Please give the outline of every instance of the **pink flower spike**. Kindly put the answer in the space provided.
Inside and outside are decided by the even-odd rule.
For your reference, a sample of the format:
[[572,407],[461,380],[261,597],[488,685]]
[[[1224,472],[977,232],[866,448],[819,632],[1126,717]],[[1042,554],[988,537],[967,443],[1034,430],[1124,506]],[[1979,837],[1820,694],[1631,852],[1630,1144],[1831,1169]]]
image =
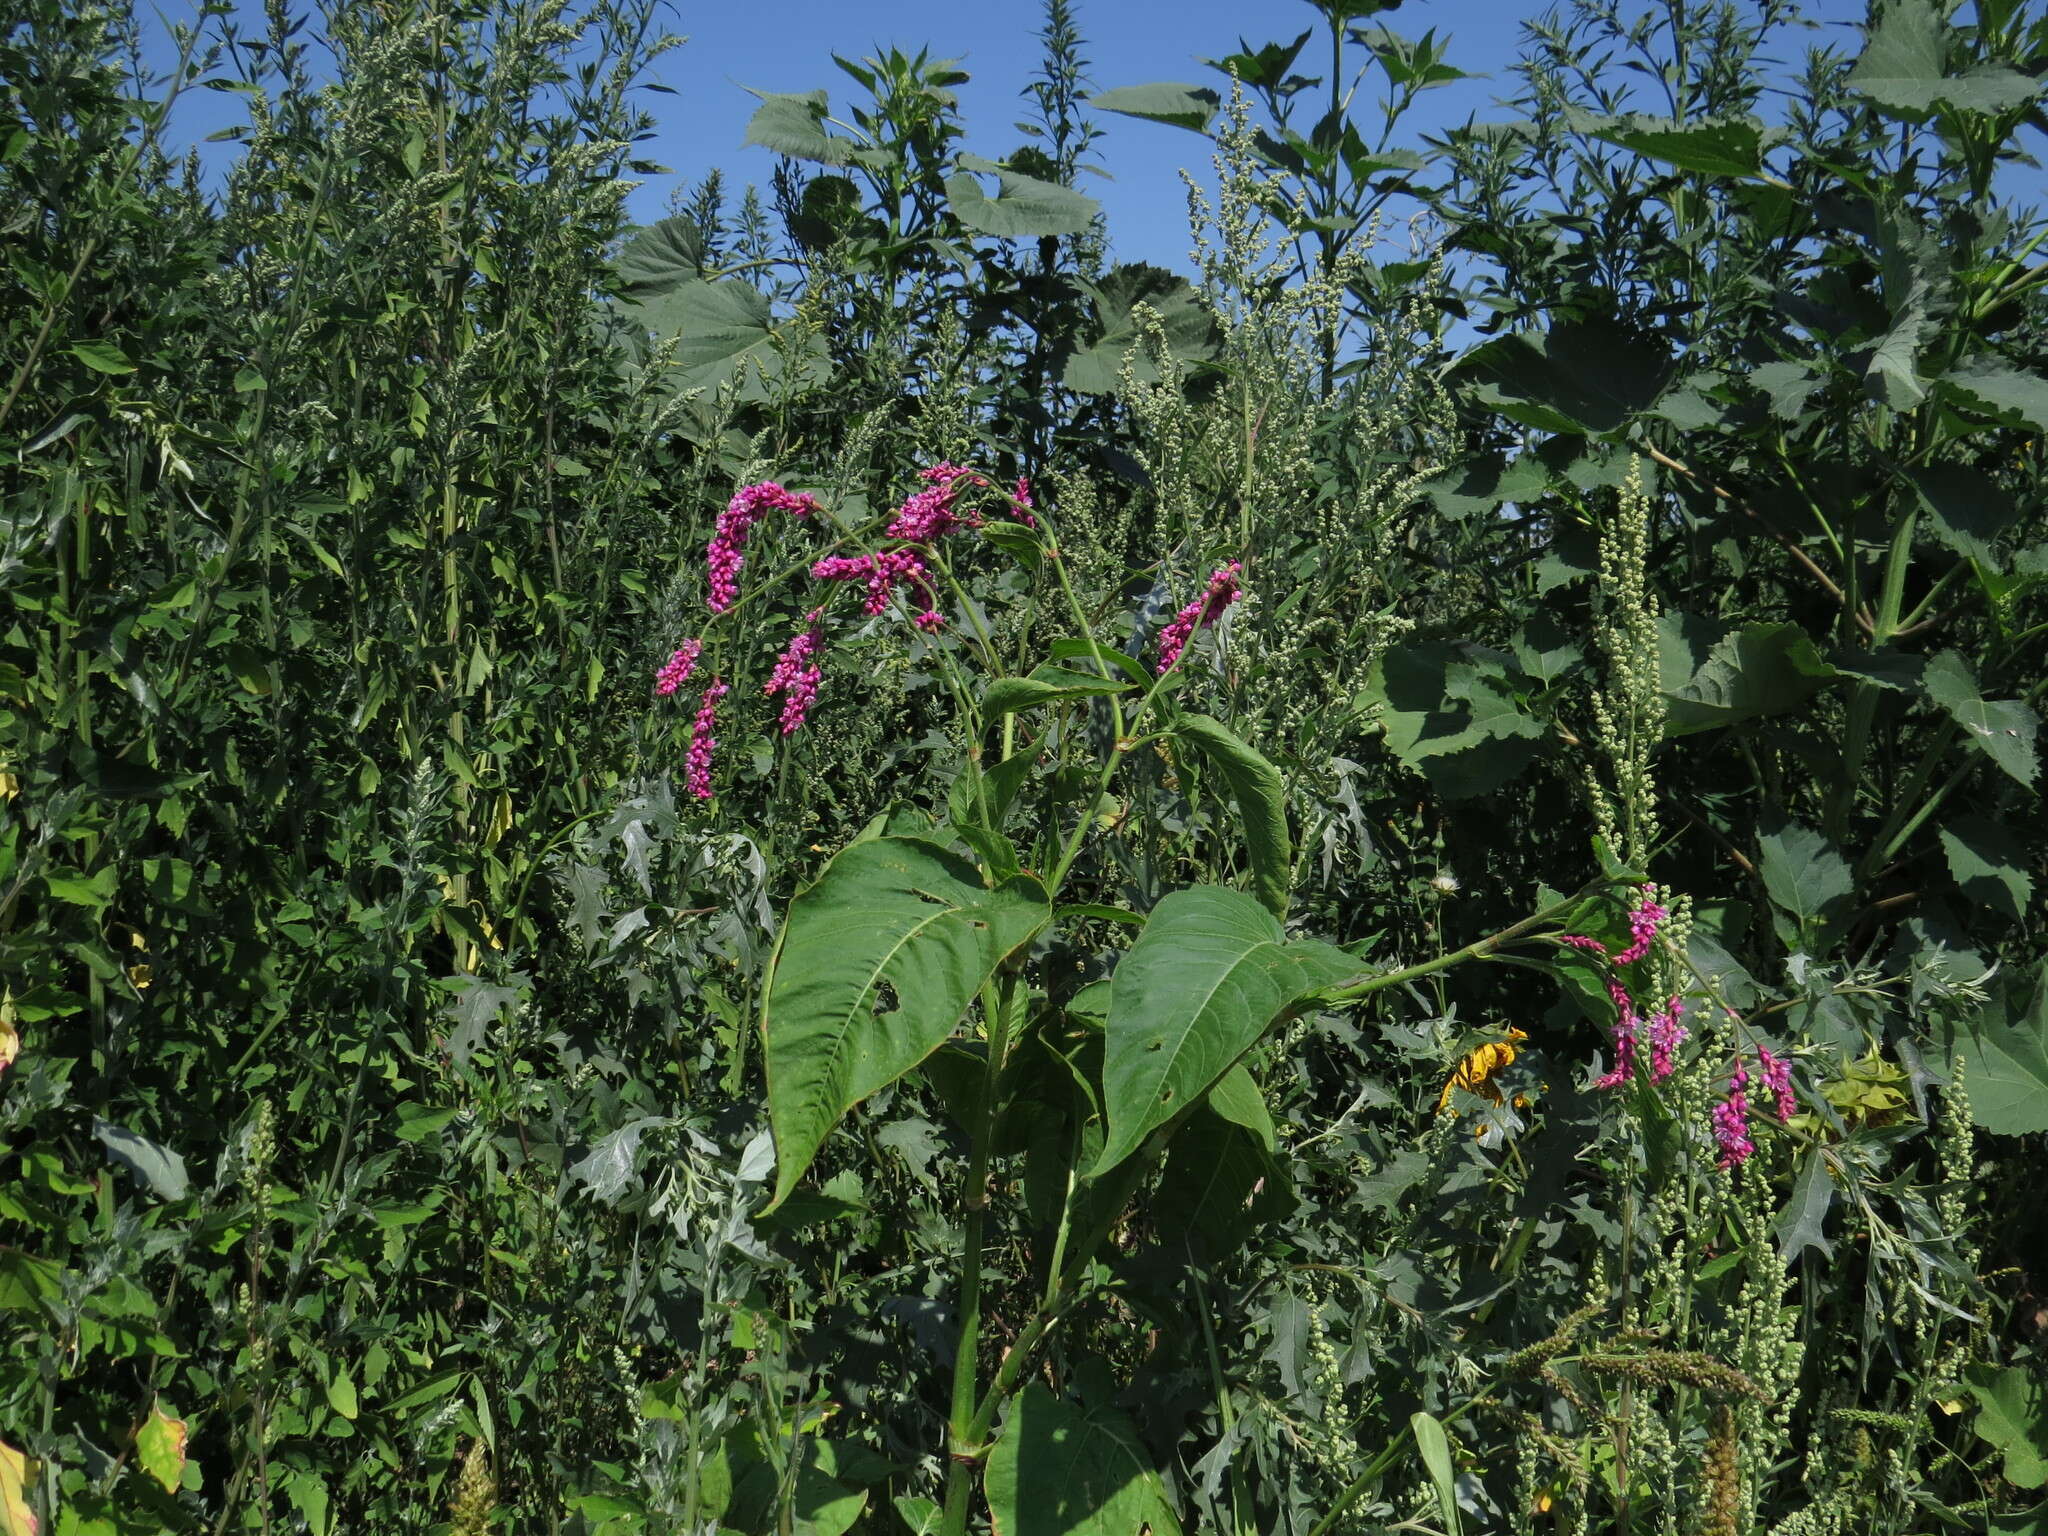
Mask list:
[[1755,1145],[1749,1134],[1749,1110],[1746,1088],[1749,1076],[1738,1054],[1730,1079],[1726,1097],[1711,1111],[1714,1134],[1721,1153],[1718,1165],[1723,1171],[1738,1167],[1754,1153]]
[[944,628],[946,622],[943,614],[935,609],[919,612],[912,621],[920,631],[929,634],[936,634]]
[[1607,985],[1610,996],[1619,1012],[1612,1033],[1615,1061],[1611,1069],[1594,1081],[1594,1088],[1609,1089],[1621,1086],[1633,1077],[1637,1054],[1639,1020],[1631,998],[1620,984],[1610,979]]
[[764,696],[771,697],[781,694],[783,699],[780,720],[781,735],[791,735],[805,723],[809,709],[815,700],[822,681],[822,670],[814,660],[823,643],[820,627],[823,611],[821,607],[805,615],[805,628],[796,634],[779,657],[763,690]]
[[1616,965],[1627,965],[1640,960],[1648,953],[1661,924],[1669,916],[1668,909],[1655,900],[1656,886],[1646,883],[1640,890],[1639,897],[1629,916],[1631,939],[1629,946],[1613,958]]
[[690,638],[679,647],[658,672],[654,692],[659,696],[666,697],[675,693],[692,675],[704,643],[701,639]]
[[1557,942],[1567,946],[1582,949],[1599,955],[1604,959],[1606,955],[1605,947],[1598,940],[1586,935],[1566,934],[1557,936]]
[[1010,499],[1010,511],[1013,518],[1027,528],[1037,529],[1038,523],[1033,513],[1034,503],[1028,478],[1020,476]]
[[1791,1084],[1791,1069],[1789,1059],[1779,1057],[1767,1049],[1759,1048],[1760,1069],[1764,1086],[1773,1096],[1776,1116],[1781,1124],[1789,1122],[1796,1109],[1796,1101]]
[[686,757],[686,786],[689,793],[698,800],[712,799],[711,766],[716,741],[711,733],[715,727],[717,702],[730,690],[722,679],[714,678],[702,695],[698,712],[693,722],[691,738]]
[[1653,1084],[1661,1083],[1669,1077],[1675,1068],[1676,1049],[1689,1037],[1689,1032],[1681,1021],[1683,1008],[1681,997],[1673,995],[1662,1010],[1649,1020],[1652,1053],[1651,1080]]
[[706,554],[709,593],[708,604],[713,613],[725,613],[738,599],[738,577],[744,563],[743,553],[752,525],[771,510],[781,510],[804,518],[819,510],[819,503],[810,494],[789,492],[777,482],[769,481],[741,487],[720,515]]
[[1228,607],[1242,596],[1239,581],[1241,562],[1232,561],[1214,571],[1204,592],[1184,606],[1160,636],[1160,651],[1157,673],[1164,674],[1176,664],[1189,641],[1198,629],[1212,625]]

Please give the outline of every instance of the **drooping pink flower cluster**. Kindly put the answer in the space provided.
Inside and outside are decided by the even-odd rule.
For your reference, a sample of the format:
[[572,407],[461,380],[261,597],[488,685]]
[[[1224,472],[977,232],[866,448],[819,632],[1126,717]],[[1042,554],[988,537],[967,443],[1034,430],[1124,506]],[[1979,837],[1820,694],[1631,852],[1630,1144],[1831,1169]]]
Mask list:
[[782,696],[780,727],[782,736],[791,735],[805,723],[809,709],[816,698],[824,674],[815,659],[823,644],[821,625],[823,608],[811,610],[805,617],[805,628],[795,634],[779,657],[763,690],[766,697]]
[[738,599],[738,577],[744,562],[743,553],[752,525],[769,512],[780,509],[797,516],[808,516],[820,509],[817,500],[807,493],[792,493],[776,482],[768,481],[740,487],[720,515],[707,551],[708,603],[712,613],[725,613]]
[[871,617],[883,613],[896,586],[908,587],[924,609],[917,618],[920,628],[937,628],[944,620],[935,614],[936,601],[929,569],[915,550],[900,547],[859,556],[828,556],[814,563],[810,571],[813,579],[832,582],[865,581],[866,589],[865,612]]
[[1755,1147],[1749,1133],[1749,1108],[1746,1089],[1750,1076],[1738,1054],[1735,1061],[1726,1096],[1711,1112],[1714,1135],[1720,1150],[1719,1167],[1724,1170],[1738,1167],[1753,1154]]
[[1759,1047],[1760,1070],[1764,1086],[1773,1096],[1775,1114],[1780,1123],[1789,1122],[1796,1109],[1796,1102],[1791,1083],[1791,1067],[1788,1059],[1779,1057],[1769,1050]]
[[1161,634],[1157,671],[1163,675],[1175,665],[1195,632],[1214,623],[1228,607],[1242,596],[1240,585],[1241,562],[1233,561],[1214,570],[1204,592],[1186,604]]
[[691,638],[675,651],[658,672],[654,691],[658,696],[666,697],[675,693],[692,675],[703,646],[702,639]]
[[961,514],[954,509],[953,500],[958,480],[971,477],[965,469],[942,463],[923,472],[926,487],[910,496],[897,511],[885,531],[886,537],[911,543],[931,543],[961,526],[976,527],[981,523],[977,514]]
[[1641,887],[1637,901],[1629,915],[1631,943],[1613,958],[1615,966],[1634,964],[1648,954],[1660,926],[1669,915],[1668,909],[1656,900],[1656,885],[1647,883]]
[[[1676,1050],[1690,1036],[1682,1021],[1682,999],[1675,995],[1669,998],[1663,1009],[1645,1019],[1639,1015],[1629,991],[1611,974],[1605,984],[1618,1012],[1611,1039],[1616,1057],[1611,1069],[1596,1079],[1594,1086],[1608,1090],[1628,1082],[1634,1076],[1640,1037],[1646,1028],[1650,1043],[1651,1082],[1662,1083],[1675,1070]],[[1566,934],[1557,936],[1558,943],[1598,955],[1615,967],[1636,963],[1647,955],[1660,928],[1669,915],[1668,908],[1656,900],[1656,886],[1647,883],[1641,887],[1629,914],[1630,944],[1610,955],[1602,942],[1588,935]]]
[[686,786],[689,793],[698,800],[712,799],[711,767],[716,741],[712,734],[715,727],[717,703],[729,692],[728,686],[722,679],[714,678],[701,697],[699,709],[693,722],[690,742],[686,756]]
[[1020,476],[1016,481],[1015,488],[1010,498],[1010,510],[1013,517],[1027,528],[1037,528],[1037,521],[1033,513],[1035,506],[1032,496],[1030,482],[1027,477]]

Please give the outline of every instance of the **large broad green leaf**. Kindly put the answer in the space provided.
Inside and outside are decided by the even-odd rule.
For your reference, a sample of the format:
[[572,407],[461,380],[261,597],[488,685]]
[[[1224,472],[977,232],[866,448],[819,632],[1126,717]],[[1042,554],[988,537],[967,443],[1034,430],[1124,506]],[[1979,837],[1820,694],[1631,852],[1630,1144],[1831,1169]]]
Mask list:
[[2022,785],[2031,787],[2039,770],[2035,744],[2039,717],[2023,700],[1983,700],[1970,665],[1956,651],[1944,651],[1929,660],[1923,674],[1923,686],[1929,698],[1951,715],[1962,728],[1967,739]]
[[1671,611],[1660,619],[1660,669],[1667,702],[1666,735],[1673,736],[1729,725],[1758,716],[1793,710],[1838,676],[1800,627],[1790,623],[1755,624],[1714,639],[1716,627],[1692,616]]
[[985,1485],[994,1536],[1175,1536],[1179,1530],[1159,1476],[1127,1420],[1113,1409],[1084,1406],[1061,1399],[1034,1379],[1011,1405],[1001,1436],[990,1453]]
[[715,390],[743,372],[742,399],[766,399],[768,383],[791,371],[805,381],[819,381],[829,369],[823,342],[814,336],[794,358],[787,358],[777,349],[778,329],[768,298],[746,282],[687,281],[645,303],[628,306],[625,316],[661,338],[677,337],[674,361],[677,388]]
[[1206,133],[1222,103],[1218,93],[1212,89],[1183,83],[1158,82],[1143,85],[1120,87],[1097,93],[1089,99],[1092,107]]
[[1693,119],[1681,122],[1632,114],[1592,129],[1598,138],[1685,171],[1721,176],[1754,177],[1762,171],[1763,125],[1755,119],[1743,117]]
[[1964,1374],[1969,1392],[1979,1405],[1975,1426],[1978,1435],[2004,1453],[2003,1473],[2007,1481],[2024,1488],[2039,1488],[2048,1484],[2048,1389],[2038,1372],[2022,1366],[2000,1367],[1980,1362],[1967,1367]]
[[643,302],[704,277],[702,232],[694,220],[672,215],[640,230],[622,248],[615,264],[620,280],[620,295],[629,300]]
[[1941,104],[1968,111],[2002,111],[2025,104],[2041,91],[2040,83],[2004,65],[1981,65],[1954,76],[1947,73],[1950,33],[1936,0],[1901,0],[1885,9],[1848,78],[1848,85],[1891,113],[1917,121]]
[[1296,1205],[1289,1175],[1278,1158],[1257,1140],[1256,1133],[1231,1122],[1215,1110],[1216,1094],[1212,1092],[1210,1104],[1197,1111],[1175,1135],[1159,1180],[1148,1199],[1147,1212],[1162,1234],[1197,1234],[1216,1255],[1228,1254],[1240,1248],[1256,1227],[1284,1218]]
[[[978,156],[963,154],[958,158],[962,170],[946,179],[946,190],[953,212],[968,229],[1000,238],[1033,238],[1079,233],[1088,229],[1101,208],[1095,199],[1071,188],[1019,173]],[[996,197],[990,199],[975,176],[994,175],[1000,188]]]
[[1853,875],[1848,863],[1824,835],[1797,822],[1783,821],[1760,836],[1760,874],[1771,901],[1804,931],[1818,924],[1830,923],[1844,914],[1853,892]]
[[1277,918],[1250,897],[1233,890],[1205,887],[1171,893],[1160,903],[1112,977],[1103,1077],[1108,1136],[1094,1174],[1105,1173],[1133,1153],[1148,1134],[1205,1094],[1291,1005],[1320,988],[1336,985],[1358,971],[1353,959],[1326,945],[1288,940]]
[[1648,409],[1663,393],[1676,369],[1669,345],[1659,338],[1610,320],[1560,321],[1548,333],[1499,337],[1469,352],[1454,371],[1482,385],[1481,395],[1495,409],[1514,420],[1546,431],[1605,433],[1620,430],[1635,413]]
[[96,1116],[93,1122],[94,1133],[111,1159],[165,1201],[181,1201],[189,1191],[189,1178],[181,1157],[174,1151],[137,1133]]
[[1943,393],[1961,397],[1965,403],[1999,417],[2010,424],[2027,426],[2038,431],[2048,431],[2048,378],[2015,369],[1994,360],[1980,357],[1942,376],[1939,383]]
[[1036,880],[1019,875],[989,890],[972,865],[934,844],[913,838],[881,837],[852,845],[835,857],[819,881],[793,900],[767,984],[762,1017],[770,1114],[777,1154],[777,1184],[769,1210],[788,1196],[834,1125],[853,1106],[916,1066],[951,1034],[997,967],[1031,940],[1052,917],[1046,893]]
[[830,135],[824,123],[830,101],[824,90],[803,93],[778,93],[756,92],[762,103],[749,122],[744,143],[764,146],[774,152],[810,162],[837,166],[848,164],[858,146],[851,141]]
[[1521,708],[1513,688],[1507,657],[1473,644],[1426,641],[1396,646],[1371,670],[1361,703],[1377,705],[1387,747],[1401,763],[1422,773],[1446,799],[1493,792],[1525,769],[1539,753],[1547,733],[1542,723]]
[[1148,349],[1139,347],[1140,331],[1135,310],[1142,303],[1156,316],[1169,355],[1183,363],[1213,357],[1219,339],[1214,316],[1187,280],[1165,269],[1138,262],[1116,266],[1096,282],[1084,285],[1091,299],[1099,338],[1069,357],[1062,376],[1066,387],[1085,393],[1112,393],[1121,387],[1121,373],[1128,357],[1137,383],[1158,382],[1159,370]]
[[2016,847],[2011,828],[1977,816],[1952,817],[1938,832],[1952,875],[1966,898],[2017,920],[2023,917],[2032,892],[2032,879],[2018,861],[2027,856]]
[[1818,1248],[1824,1258],[1832,1257],[1833,1249],[1825,1234],[1825,1222],[1833,1200],[1833,1182],[1821,1150],[1814,1148],[1808,1151],[1790,1197],[1776,1222],[1776,1232],[1781,1252],[1788,1263],[1795,1262],[1807,1247]]
[[1985,472],[1966,465],[1937,465],[1905,471],[1928,515],[1928,528],[1941,543],[1963,556],[1997,571],[2003,566],[1996,545],[1999,536],[2018,514],[2012,499]]
[[2037,972],[2030,983],[2003,972],[1987,1005],[1954,1027],[1948,1049],[1965,1059],[1965,1081],[1973,1118],[1979,1127],[2001,1135],[2025,1135],[2048,1130],[2048,968]]
[[1285,784],[1276,767],[1219,721],[1197,712],[1180,715],[1173,724],[1174,738],[1200,755],[1229,785],[1250,859],[1253,893],[1277,917],[1286,917],[1292,873],[1292,845],[1285,812]]

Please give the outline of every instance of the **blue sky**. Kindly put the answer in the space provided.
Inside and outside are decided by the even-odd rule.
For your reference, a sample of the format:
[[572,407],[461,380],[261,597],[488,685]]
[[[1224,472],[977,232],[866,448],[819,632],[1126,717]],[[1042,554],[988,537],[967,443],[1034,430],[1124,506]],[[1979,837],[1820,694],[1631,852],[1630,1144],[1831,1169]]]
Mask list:
[[[960,91],[971,149],[998,157],[1022,142],[1014,125],[1028,110],[1019,94],[1038,65],[1039,0],[768,0],[710,5],[684,0],[667,13],[670,29],[688,40],[658,61],[648,79],[672,90],[643,98],[659,122],[643,153],[674,173],[646,180],[633,194],[630,210],[643,222],[661,215],[676,184],[692,184],[713,166],[723,167],[735,188],[749,181],[765,186],[775,161],[766,150],[741,145],[756,100],[747,87],[771,91],[829,90],[837,108],[855,87],[830,61],[834,51],[855,59],[891,45],[957,59],[972,77]],[[1303,0],[1077,0],[1076,11],[1097,89],[1164,79],[1216,84],[1199,60],[1297,34],[1317,19]],[[1209,147],[1194,134],[1104,113],[1100,158],[1113,178],[1085,177],[1085,187],[1105,204],[1117,258],[1185,268],[1188,245],[1182,167],[1206,172]],[[1476,76],[1431,92],[1411,121],[1412,134],[1499,115],[1493,103],[1510,91],[1521,20],[1539,13],[1545,0],[1410,0],[1384,20],[1409,37],[1431,29],[1450,38],[1449,62]],[[180,103],[175,135],[189,142],[240,118],[240,100],[232,94],[193,92]],[[1815,40],[1852,48],[1864,0],[1806,0]],[[175,2],[157,14],[177,16]]]

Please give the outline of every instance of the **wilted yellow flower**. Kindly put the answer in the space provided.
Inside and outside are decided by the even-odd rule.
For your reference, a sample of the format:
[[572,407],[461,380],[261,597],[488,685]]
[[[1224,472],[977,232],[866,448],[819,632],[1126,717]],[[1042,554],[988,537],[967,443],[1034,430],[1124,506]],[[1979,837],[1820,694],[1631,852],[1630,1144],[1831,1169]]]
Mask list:
[[1525,1031],[1510,1026],[1505,1039],[1482,1044],[1468,1054],[1445,1083],[1439,1098],[1438,1111],[1442,1112],[1450,1107],[1454,1091],[1459,1089],[1485,1098],[1497,1104],[1503,1101],[1500,1090],[1492,1084],[1491,1079],[1513,1062],[1517,1054],[1516,1043],[1527,1039]]

